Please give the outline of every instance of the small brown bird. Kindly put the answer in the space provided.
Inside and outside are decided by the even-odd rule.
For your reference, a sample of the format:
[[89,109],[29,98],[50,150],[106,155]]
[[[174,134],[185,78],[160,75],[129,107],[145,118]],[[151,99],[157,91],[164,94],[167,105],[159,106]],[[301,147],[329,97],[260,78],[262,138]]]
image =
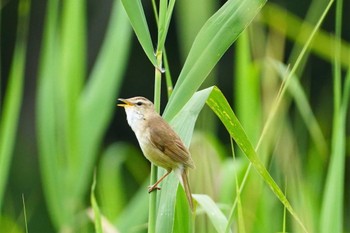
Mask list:
[[159,190],[158,184],[168,175],[173,171],[178,175],[180,182],[184,188],[191,210],[193,210],[193,204],[187,173],[188,168],[193,168],[195,167],[188,150],[184,145],[180,138],[163,118],[155,111],[153,103],[149,100],[143,97],[135,97],[127,99],[117,99],[124,103],[117,106],[124,107],[127,117],[128,123],[134,132],[137,138],[142,151],[145,156],[150,162],[167,170],[167,173],[160,178],[156,183],[149,187],[148,191],[149,193],[157,189]]

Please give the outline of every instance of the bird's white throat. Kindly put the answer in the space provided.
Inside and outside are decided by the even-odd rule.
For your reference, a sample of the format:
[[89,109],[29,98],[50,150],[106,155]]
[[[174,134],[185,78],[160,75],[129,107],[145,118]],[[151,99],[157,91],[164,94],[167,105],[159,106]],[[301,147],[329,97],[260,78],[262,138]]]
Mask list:
[[127,117],[127,120],[129,125],[136,134],[137,132],[137,131],[144,128],[142,125],[143,124],[145,119],[143,113],[140,111],[139,111],[133,107],[126,107],[125,109]]

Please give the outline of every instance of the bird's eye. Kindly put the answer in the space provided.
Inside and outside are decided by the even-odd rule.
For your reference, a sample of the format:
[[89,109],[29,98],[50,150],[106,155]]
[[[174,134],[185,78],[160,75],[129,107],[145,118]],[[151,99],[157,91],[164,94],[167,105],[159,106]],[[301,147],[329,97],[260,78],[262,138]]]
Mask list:
[[140,102],[135,103],[139,106],[140,106],[144,103]]

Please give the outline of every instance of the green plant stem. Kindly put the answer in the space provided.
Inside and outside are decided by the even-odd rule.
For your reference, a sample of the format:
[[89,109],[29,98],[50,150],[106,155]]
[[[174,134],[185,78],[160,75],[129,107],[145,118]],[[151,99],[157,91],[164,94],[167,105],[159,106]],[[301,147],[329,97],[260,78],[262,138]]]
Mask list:
[[154,15],[155,15],[155,19],[158,26],[158,15],[157,6],[155,0],[152,0],[152,4]]
[[167,89],[168,99],[169,99],[172,93],[173,89],[173,85],[171,76],[170,69],[168,62],[167,56],[165,48],[164,49],[164,60],[165,76]]
[[[160,112],[160,108],[161,86],[161,76],[162,74],[160,69],[162,66],[162,53],[161,51],[157,51],[156,56],[157,62],[157,66],[155,69],[155,76],[154,97],[154,104],[155,108],[158,113]],[[149,217],[148,228],[148,232],[151,233],[155,232],[156,228],[157,206],[157,197],[156,192],[152,192],[150,195],[149,202]],[[157,180],[157,175],[158,173],[157,168],[153,163],[151,166],[151,172],[150,185],[154,184]]]

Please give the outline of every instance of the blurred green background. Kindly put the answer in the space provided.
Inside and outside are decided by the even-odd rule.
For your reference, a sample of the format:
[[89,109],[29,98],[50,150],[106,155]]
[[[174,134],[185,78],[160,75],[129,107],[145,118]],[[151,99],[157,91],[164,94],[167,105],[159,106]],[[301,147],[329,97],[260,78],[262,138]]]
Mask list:
[[[139,149],[135,136],[127,124],[124,111],[116,107],[117,99],[139,95],[154,99],[154,67],[149,61],[136,37],[120,2],[108,0],[68,1],[9,0],[1,2],[1,14],[0,151],[0,232],[30,232],[94,232],[93,222],[88,219],[87,212],[90,207],[90,190],[95,170],[97,178],[96,196],[102,213],[120,232],[146,232],[148,200],[146,189],[149,179],[150,166]],[[257,145],[267,121],[273,121],[256,151],[266,168],[290,200],[309,232],[327,232],[330,228],[338,232],[350,232],[350,165],[350,120],[349,107],[350,29],[348,25],[350,8],[350,1],[330,4],[331,8],[327,11],[328,1],[290,1],[276,0],[267,2],[249,26],[221,58],[201,87],[218,86],[229,102],[253,145]],[[233,159],[229,134],[209,108],[204,107],[197,121],[190,149],[197,168],[189,173],[193,193],[208,194],[228,217],[237,193],[236,182],[242,180],[250,162],[238,148]],[[256,172],[252,171],[239,198],[238,210],[234,214],[231,228],[235,232],[302,232],[289,215],[285,216],[283,206],[263,182]],[[172,81],[175,85],[195,37],[202,26],[225,2],[212,0],[198,1],[177,0],[165,44]],[[295,77],[290,83],[275,116],[270,116],[284,78],[297,62]],[[157,26],[151,1],[142,1],[153,43],[156,46]],[[200,209],[195,222],[197,232],[217,232]],[[167,86],[163,78],[162,86],[161,113],[167,104]],[[310,45],[307,41],[323,13],[325,18]]]

